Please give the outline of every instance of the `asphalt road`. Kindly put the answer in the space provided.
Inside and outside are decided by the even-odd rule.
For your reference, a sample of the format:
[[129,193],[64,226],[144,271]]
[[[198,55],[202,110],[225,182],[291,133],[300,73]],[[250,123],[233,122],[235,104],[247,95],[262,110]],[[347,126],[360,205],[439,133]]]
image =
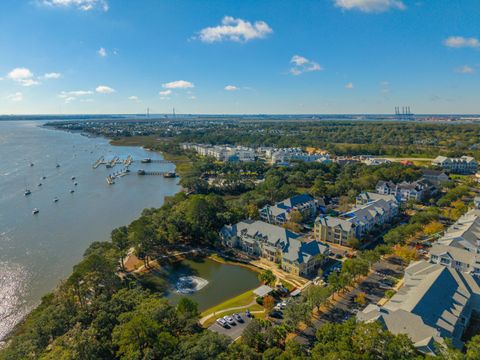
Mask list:
[[[387,261],[383,259],[373,265],[373,272],[356,287],[346,294],[343,294],[341,300],[336,303],[329,311],[323,314],[317,319],[314,320],[312,325],[300,333],[295,339],[302,344],[312,344],[315,339],[316,329],[328,322],[335,322],[340,323],[355,315],[356,311],[360,311],[369,304],[373,303],[376,304],[384,295],[388,288],[382,287],[381,282],[386,276],[402,277],[405,266],[399,258],[392,258]],[[365,305],[360,307],[354,300],[359,292],[364,292],[366,301]]]
[[234,340],[241,336],[246,326],[250,323],[252,319],[245,316],[245,313],[240,313],[241,316],[244,321],[243,323],[239,322],[236,322],[236,325],[230,326],[230,328],[225,328],[216,323],[212,324],[208,329],[212,331],[214,331],[221,334],[229,336],[232,340]]

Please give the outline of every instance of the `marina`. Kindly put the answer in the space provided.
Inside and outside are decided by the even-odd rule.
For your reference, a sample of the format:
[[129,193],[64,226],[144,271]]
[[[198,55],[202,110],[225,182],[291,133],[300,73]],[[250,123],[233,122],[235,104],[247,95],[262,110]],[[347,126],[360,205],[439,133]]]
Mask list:
[[[0,151],[4,160],[0,165],[0,206],[6,210],[0,217],[0,316],[0,341],[45,294],[71,273],[73,265],[79,261],[91,242],[108,239],[113,228],[132,222],[146,208],[162,206],[165,197],[180,191],[177,183],[157,176],[127,176],[124,162],[130,155],[132,160],[128,167],[134,175],[140,167],[165,172],[174,171],[174,165],[165,161],[140,165],[140,159],[148,158],[163,160],[161,154],[147,151],[139,147],[118,147],[110,145],[107,139],[81,136],[77,134],[40,127],[43,121],[1,121],[0,126]],[[94,171],[91,166],[101,157],[111,161],[116,155],[123,163],[117,163],[113,169],[100,164]],[[116,174],[116,184],[110,187],[104,179],[110,174]],[[41,187],[36,186],[44,175]],[[32,213],[34,209],[38,210],[37,214]]]

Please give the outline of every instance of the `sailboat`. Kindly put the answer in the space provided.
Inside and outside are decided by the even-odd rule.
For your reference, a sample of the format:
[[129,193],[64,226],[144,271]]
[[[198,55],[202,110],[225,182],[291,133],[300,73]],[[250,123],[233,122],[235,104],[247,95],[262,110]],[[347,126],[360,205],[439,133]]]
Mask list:
[[31,192],[28,187],[25,179],[24,178],[25,188],[24,195],[27,196],[31,194]]

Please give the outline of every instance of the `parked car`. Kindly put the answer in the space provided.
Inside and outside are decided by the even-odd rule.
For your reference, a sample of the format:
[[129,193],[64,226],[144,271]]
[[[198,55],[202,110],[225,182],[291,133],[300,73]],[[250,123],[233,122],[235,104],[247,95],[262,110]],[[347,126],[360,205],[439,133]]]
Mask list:
[[223,319],[225,318],[219,318],[216,320],[217,324],[218,324],[223,327],[226,328],[230,327],[229,326],[225,320]]
[[227,315],[228,316],[224,316],[223,319],[230,325],[236,325],[236,324],[232,317],[231,317]]
[[269,313],[270,318],[271,317],[277,319],[283,319],[283,315],[281,311],[277,311],[275,310]]
[[235,320],[239,322],[242,322],[243,324],[244,321],[242,317],[241,318],[240,314],[236,313],[232,315]]
[[247,309],[245,313],[246,317],[251,318],[252,318],[252,315],[249,309]]

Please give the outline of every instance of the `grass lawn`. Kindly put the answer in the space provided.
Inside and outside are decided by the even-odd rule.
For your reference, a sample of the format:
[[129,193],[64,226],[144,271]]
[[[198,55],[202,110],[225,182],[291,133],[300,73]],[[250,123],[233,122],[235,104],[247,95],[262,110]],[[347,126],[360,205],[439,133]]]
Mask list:
[[[215,314],[203,323],[203,327],[207,327],[214,323],[217,318],[221,316],[230,315],[234,313],[241,313],[248,309],[253,312],[260,311],[264,310],[263,306],[256,303],[252,305],[249,305],[255,300],[256,296],[253,294],[253,290],[249,290],[249,291],[232,298],[222,303],[208,309],[202,312],[200,316],[201,318],[211,314]],[[266,312],[261,313],[254,313],[255,318],[265,318]],[[242,309],[226,310],[234,307],[243,307]]]
[[[210,308],[206,310],[201,313],[201,318],[211,313],[216,312],[221,312],[221,311],[229,308],[242,306],[246,306],[255,301],[256,297],[252,290],[248,291],[230,299],[224,302]],[[262,307],[260,305],[254,304]]]

